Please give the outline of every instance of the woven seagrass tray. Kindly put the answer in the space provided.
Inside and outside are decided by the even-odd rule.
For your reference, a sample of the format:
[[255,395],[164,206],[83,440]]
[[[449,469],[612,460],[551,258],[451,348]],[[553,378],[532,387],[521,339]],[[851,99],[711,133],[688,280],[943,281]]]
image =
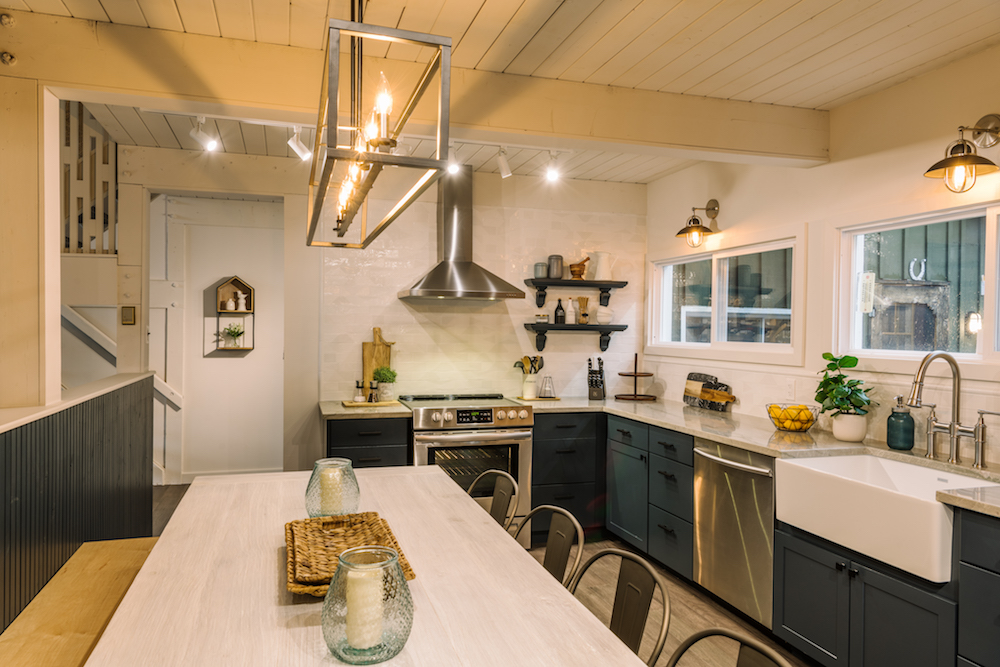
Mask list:
[[399,555],[399,561],[406,579],[411,581],[415,575],[388,524],[376,511],[338,516],[312,518],[290,522],[285,526],[287,551],[287,589],[293,593],[325,596],[328,586],[337,567],[339,554],[349,548],[365,545],[379,545],[393,548]]

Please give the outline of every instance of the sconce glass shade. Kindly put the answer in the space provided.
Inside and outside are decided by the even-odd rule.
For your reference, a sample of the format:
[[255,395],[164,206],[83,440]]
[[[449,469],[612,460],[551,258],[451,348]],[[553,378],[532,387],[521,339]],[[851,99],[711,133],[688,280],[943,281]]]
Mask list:
[[970,334],[978,334],[982,329],[982,317],[980,313],[976,312],[970,312],[967,316],[967,329]]
[[924,175],[931,178],[943,178],[946,186],[950,190],[957,193],[965,192],[972,188],[975,184],[977,176],[992,173],[1000,170],[996,164],[986,158],[977,155],[974,145],[967,140],[961,139],[949,145],[946,151],[946,157],[933,165],[926,171]]
[[686,243],[691,247],[699,247],[703,242],[706,236],[713,233],[711,229],[703,225],[701,219],[697,215],[692,215],[687,221],[686,225],[675,235],[678,237],[685,236]]

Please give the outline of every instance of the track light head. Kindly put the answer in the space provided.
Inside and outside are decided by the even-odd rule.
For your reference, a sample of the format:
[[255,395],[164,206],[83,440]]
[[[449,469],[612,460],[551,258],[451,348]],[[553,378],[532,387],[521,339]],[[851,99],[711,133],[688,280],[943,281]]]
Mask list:
[[559,180],[560,176],[556,155],[554,152],[550,152],[550,160],[546,168],[546,178],[550,183]]
[[502,179],[509,178],[512,174],[507,157],[506,148],[504,147],[500,147],[497,157],[498,165]]
[[312,157],[312,153],[303,143],[300,138],[300,127],[296,126],[295,125],[293,137],[288,140],[287,144],[303,161],[307,161]]
[[218,149],[219,145],[218,140],[205,133],[202,129],[206,119],[204,116],[199,116],[197,120],[197,126],[192,128],[189,134],[194,139],[207,151],[214,151]]

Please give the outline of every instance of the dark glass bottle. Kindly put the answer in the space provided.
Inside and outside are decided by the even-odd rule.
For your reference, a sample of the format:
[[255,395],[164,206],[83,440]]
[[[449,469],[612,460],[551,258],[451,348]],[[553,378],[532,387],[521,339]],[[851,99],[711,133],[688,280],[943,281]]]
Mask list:
[[893,407],[892,412],[888,419],[887,426],[887,443],[890,448],[898,450],[911,450],[914,445],[914,421],[907,406],[903,402],[903,396],[896,396],[897,405]]
[[555,324],[565,324],[566,320],[566,314],[565,310],[562,305],[561,299],[559,299],[554,313],[555,317]]

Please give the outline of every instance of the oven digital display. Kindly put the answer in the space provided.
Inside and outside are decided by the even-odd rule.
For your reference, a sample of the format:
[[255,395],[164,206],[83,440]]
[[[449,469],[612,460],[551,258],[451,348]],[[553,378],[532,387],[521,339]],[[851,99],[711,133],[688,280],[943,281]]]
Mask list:
[[477,410],[471,409],[456,409],[456,419],[458,424],[493,424],[493,409],[481,409]]

